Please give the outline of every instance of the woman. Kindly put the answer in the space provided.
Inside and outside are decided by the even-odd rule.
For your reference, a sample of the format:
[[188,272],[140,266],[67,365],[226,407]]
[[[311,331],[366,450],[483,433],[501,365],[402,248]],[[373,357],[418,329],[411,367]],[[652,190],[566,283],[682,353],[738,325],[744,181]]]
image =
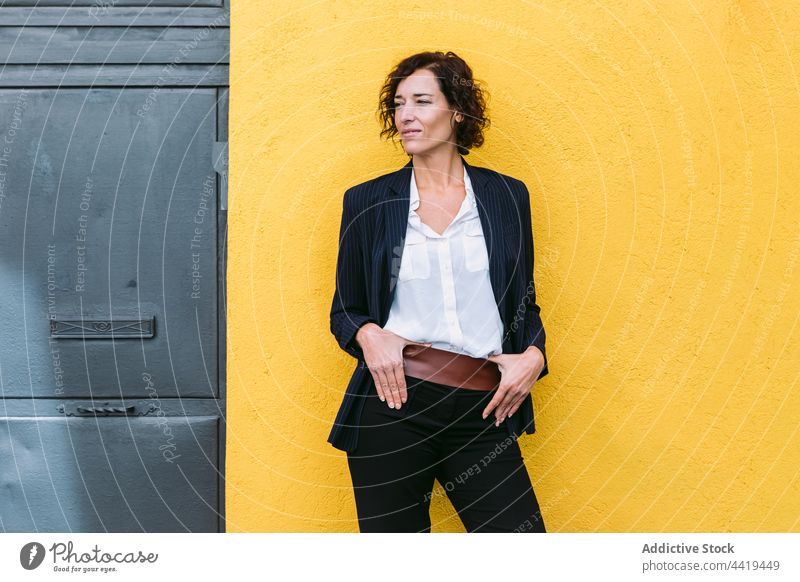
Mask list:
[[485,101],[468,65],[454,53],[424,52],[405,58],[388,76],[380,97],[383,136],[399,136],[410,161],[401,169],[350,188],[344,196],[336,286],[331,312],[331,330],[340,346],[358,360],[328,441],[347,453],[361,532],[430,532],[429,506],[435,478],[452,502],[468,532],[545,532],[544,522],[517,441],[518,435],[535,432],[530,392],[534,382],[548,373],[543,329],[533,283],[533,248],[529,194],[523,182],[488,169],[469,165],[462,156],[483,143]]

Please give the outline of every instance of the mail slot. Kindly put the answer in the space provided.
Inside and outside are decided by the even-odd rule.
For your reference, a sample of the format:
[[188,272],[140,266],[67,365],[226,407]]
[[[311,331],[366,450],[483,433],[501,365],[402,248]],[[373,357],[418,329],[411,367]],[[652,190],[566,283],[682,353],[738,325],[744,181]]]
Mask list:
[[137,320],[115,319],[93,319],[89,318],[71,319],[51,319],[50,324],[50,337],[58,339],[72,338],[77,339],[92,339],[153,338],[155,331],[155,318]]

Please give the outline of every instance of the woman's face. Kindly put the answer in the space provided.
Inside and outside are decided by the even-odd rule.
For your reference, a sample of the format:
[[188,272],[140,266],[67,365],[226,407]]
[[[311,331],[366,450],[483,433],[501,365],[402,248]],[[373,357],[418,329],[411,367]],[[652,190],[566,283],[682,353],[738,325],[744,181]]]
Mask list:
[[[453,114],[444,95],[441,91],[433,72],[427,69],[419,69],[399,83],[394,99],[395,107],[395,123],[407,155],[426,154],[440,148],[455,148],[455,128],[450,126]],[[457,113],[454,121],[461,121],[462,115]]]

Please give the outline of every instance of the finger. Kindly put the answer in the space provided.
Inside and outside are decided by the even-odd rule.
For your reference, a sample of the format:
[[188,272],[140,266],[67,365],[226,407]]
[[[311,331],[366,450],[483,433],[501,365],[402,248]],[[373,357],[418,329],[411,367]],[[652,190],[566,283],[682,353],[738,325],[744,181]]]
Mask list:
[[392,402],[395,409],[399,409],[401,405],[399,390],[394,372],[394,365],[390,365],[385,368],[385,373],[388,391],[391,395]]
[[394,371],[395,377],[397,384],[401,400],[404,404],[407,400],[407,389],[404,372],[404,366],[401,360],[401,362],[395,366]]
[[495,412],[498,419],[504,417],[514,400],[515,394],[513,389],[508,389],[505,393],[503,398],[501,402],[497,405]]
[[498,425],[505,420],[507,412],[510,408],[514,401],[516,397],[515,391],[509,388],[506,392],[502,401],[498,405],[496,409],[496,426],[500,426]]
[[504,397],[505,389],[498,387],[495,391],[495,393],[492,399],[484,410],[482,414],[483,418],[486,419],[495,407],[502,401]]
[[506,419],[512,416],[518,409],[529,393],[524,391],[513,399],[511,404],[505,416]]
[[515,400],[514,403],[508,413],[509,417],[515,412],[532,391],[533,387],[536,383],[535,379],[527,389],[522,391]]
[[402,359],[397,363],[387,372],[393,382],[396,395],[396,408],[400,409],[402,405],[406,400],[406,388],[405,384],[403,360]]
[[377,368],[370,368],[368,365],[368,368],[373,378],[373,379],[379,399],[383,402],[387,401],[384,392],[383,387],[380,380]]
[[520,394],[515,394],[510,403],[506,412],[505,417],[506,418],[510,417],[519,407],[524,400],[528,393],[523,390]]
[[508,413],[508,417],[511,417],[518,409],[521,405],[522,403],[525,399],[526,395],[524,395],[519,398],[516,401],[512,406]]
[[390,408],[394,408],[394,398],[390,388],[390,385],[386,376],[385,369],[381,365],[376,371],[378,375],[381,386],[388,405]]

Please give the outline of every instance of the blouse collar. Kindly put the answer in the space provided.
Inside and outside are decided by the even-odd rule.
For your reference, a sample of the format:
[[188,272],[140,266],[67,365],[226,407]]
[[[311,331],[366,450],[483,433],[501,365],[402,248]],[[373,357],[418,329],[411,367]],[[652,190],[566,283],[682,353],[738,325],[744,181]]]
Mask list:
[[[414,214],[420,203],[419,194],[412,165],[410,181],[410,189],[409,193],[410,197],[410,206],[409,215]],[[464,179],[466,194],[466,198],[468,202],[473,208],[477,206],[473,189],[472,184],[465,166],[464,169]]]

